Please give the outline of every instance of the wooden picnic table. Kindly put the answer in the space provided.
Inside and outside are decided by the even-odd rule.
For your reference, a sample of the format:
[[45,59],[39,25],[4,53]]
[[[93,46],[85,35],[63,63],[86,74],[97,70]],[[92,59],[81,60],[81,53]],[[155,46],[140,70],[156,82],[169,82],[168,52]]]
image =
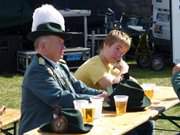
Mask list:
[[[116,116],[115,112],[103,112],[103,116],[100,118],[95,120],[93,124],[94,125],[90,132],[84,135],[111,135],[118,134],[118,135],[126,133],[131,130],[135,128],[143,123],[156,117],[161,113],[174,106],[179,103],[179,100],[172,87],[167,87],[159,86],[157,92],[156,90],[155,95],[153,99],[152,100],[152,105],[145,110],[146,111],[134,112],[128,112],[120,116]],[[36,128],[24,134],[27,135],[55,135],[57,134],[47,133],[43,133],[38,131],[38,128]]]
[[0,116],[0,132],[4,132],[2,133],[10,135],[9,131],[12,130],[13,130],[13,135],[17,134],[16,133],[17,125],[18,120],[19,122],[20,116],[20,110],[17,109],[7,108],[4,113]]

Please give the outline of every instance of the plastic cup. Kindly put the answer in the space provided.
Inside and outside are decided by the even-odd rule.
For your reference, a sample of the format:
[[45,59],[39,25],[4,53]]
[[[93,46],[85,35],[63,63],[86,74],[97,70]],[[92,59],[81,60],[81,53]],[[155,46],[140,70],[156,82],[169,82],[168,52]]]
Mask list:
[[82,108],[83,108],[88,104],[88,100],[75,100],[73,101],[74,107],[75,109],[80,111],[83,118],[83,112]]
[[114,98],[116,110],[116,114],[118,115],[122,115],[122,114],[126,113],[128,98],[128,96],[126,95],[115,95]]
[[90,103],[86,104],[84,107],[83,105],[82,111],[83,115],[83,119],[84,123],[92,124],[94,120],[95,110],[94,104]]
[[152,83],[144,83],[143,82],[142,87],[144,90],[145,95],[151,99],[154,97],[155,90],[156,88],[156,84]]
[[97,119],[101,117],[102,115],[102,110],[104,98],[102,97],[91,97],[90,100],[91,101],[95,108],[95,119]]
[[79,110],[84,106],[87,104],[88,104],[88,100],[75,100],[73,101],[74,107],[75,109]]
[[85,123],[93,123],[94,119],[95,109],[94,104],[88,102],[90,101],[87,100],[75,100],[73,101],[74,107],[74,108],[80,111],[83,119],[84,124]]

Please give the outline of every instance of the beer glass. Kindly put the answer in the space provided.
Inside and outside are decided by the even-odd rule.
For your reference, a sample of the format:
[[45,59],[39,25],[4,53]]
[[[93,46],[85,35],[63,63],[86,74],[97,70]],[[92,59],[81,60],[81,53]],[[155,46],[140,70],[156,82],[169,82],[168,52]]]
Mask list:
[[114,98],[116,110],[116,114],[118,115],[122,115],[122,114],[126,113],[127,104],[128,100],[128,96],[126,95],[115,95]]
[[83,113],[83,109],[86,105],[87,107],[88,101],[89,100],[82,100],[78,99],[73,101],[74,107],[76,110],[79,110],[83,118],[83,122],[84,120]]
[[90,101],[91,101],[95,108],[95,117],[94,115],[95,119],[96,119],[101,117],[102,113],[102,108],[104,99],[105,98],[101,97],[92,96],[91,98],[90,96]]
[[144,90],[145,95],[151,99],[153,98],[155,90],[156,85],[152,83],[143,83],[142,86]]
[[83,105],[82,111],[83,115],[83,119],[84,123],[87,123],[92,124],[94,120],[95,111],[95,107],[94,104],[90,103],[86,104],[84,107]]

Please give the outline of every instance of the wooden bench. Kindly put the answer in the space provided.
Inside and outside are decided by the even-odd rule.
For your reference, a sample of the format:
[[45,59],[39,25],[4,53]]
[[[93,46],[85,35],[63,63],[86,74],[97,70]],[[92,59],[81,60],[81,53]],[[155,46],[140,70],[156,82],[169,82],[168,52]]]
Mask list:
[[[17,129],[17,122],[19,121],[20,117],[20,110],[16,109],[7,108],[5,112],[0,116],[0,132],[1,132],[6,135],[16,135]],[[13,133],[9,132],[12,131],[13,131]]]

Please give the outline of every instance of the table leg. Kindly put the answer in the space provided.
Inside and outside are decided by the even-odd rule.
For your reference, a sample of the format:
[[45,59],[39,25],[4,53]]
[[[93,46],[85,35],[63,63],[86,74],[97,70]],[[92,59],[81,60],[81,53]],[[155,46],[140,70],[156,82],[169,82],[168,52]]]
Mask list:
[[168,116],[163,113],[160,113],[162,114],[158,117],[161,119],[165,119],[169,121],[179,128],[180,128],[180,125],[173,120],[177,120],[180,121],[180,117],[178,116]]

